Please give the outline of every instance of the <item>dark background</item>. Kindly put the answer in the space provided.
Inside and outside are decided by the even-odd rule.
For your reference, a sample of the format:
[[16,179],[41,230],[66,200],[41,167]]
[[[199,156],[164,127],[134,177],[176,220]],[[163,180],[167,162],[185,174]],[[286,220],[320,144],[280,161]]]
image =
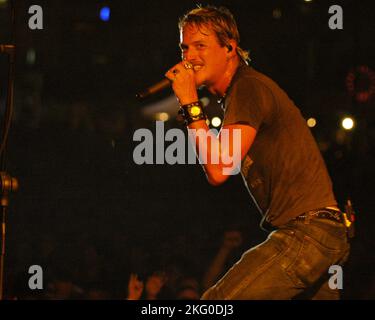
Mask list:
[[[196,165],[135,165],[131,155],[136,144],[132,140],[133,131],[142,127],[154,128],[154,120],[143,116],[142,108],[171,94],[169,90],[143,103],[134,98],[135,92],[156,81],[179,59],[177,19],[196,4],[192,1],[82,1],[32,1],[15,1],[16,23],[12,28],[10,1],[0,3],[0,43],[10,43],[13,30],[17,44],[15,108],[7,151],[7,171],[19,180],[20,190],[11,196],[7,225],[6,289],[9,296],[24,294],[28,267],[34,264],[41,265],[47,277],[76,277],[99,265],[103,270],[89,281],[98,282],[115,297],[125,296],[129,272],[135,271],[143,275],[169,264],[182,266],[197,277],[202,275],[221,242],[223,231],[233,228],[239,229],[244,237],[243,250],[262,241],[268,235],[259,228],[260,216],[251,202],[239,176],[232,177],[225,185],[215,188],[209,186],[200,167]],[[249,49],[253,66],[275,80],[297,104],[306,118],[315,117],[318,123],[312,130],[328,166],[340,206],[350,197],[357,212],[357,236],[352,243],[352,253],[345,269],[343,297],[347,299],[367,299],[375,297],[374,251],[374,208],[375,105],[373,96],[365,103],[357,102],[347,91],[345,80],[349,71],[361,64],[375,70],[375,6],[372,1],[314,1],[308,3],[296,1],[213,1],[209,4],[228,6],[236,18],[241,36],[241,47]],[[28,7],[37,3],[43,8],[44,30],[28,29]],[[344,30],[330,30],[328,9],[331,4],[340,4],[344,12]],[[5,109],[7,69],[7,55],[1,54],[0,59],[0,99],[2,116]],[[345,132],[339,127],[343,115],[352,115],[357,121],[353,131]],[[99,20],[99,9],[105,5],[111,6],[111,20],[106,22]],[[165,123],[166,129],[180,127],[174,120],[175,114],[170,114],[171,120]],[[211,98],[210,114],[220,115],[220,111]],[[277,19],[273,15],[275,8],[281,11],[281,17]]]

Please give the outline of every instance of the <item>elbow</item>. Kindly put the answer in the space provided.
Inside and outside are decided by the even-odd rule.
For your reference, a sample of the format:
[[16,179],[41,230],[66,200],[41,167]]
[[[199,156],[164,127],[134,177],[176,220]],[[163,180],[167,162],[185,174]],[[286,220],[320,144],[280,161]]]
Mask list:
[[212,175],[208,175],[207,177],[209,184],[216,187],[221,185],[227,180],[229,176],[224,175],[220,174],[210,174]]
[[219,181],[208,178],[208,181],[211,186],[217,187],[223,184],[225,182],[223,181]]

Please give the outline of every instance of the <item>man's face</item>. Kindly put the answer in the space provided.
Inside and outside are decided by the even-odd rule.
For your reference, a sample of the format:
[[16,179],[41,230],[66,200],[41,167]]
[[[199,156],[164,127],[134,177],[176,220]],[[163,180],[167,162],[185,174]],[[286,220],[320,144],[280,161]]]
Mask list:
[[214,31],[209,27],[202,26],[198,28],[194,25],[186,25],[180,33],[180,45],[182,52],[182,58],[190,62],[194,67],[195,79],[197,87],[204,85],[211,91],[214,92],[216,87],[220,84],[227,67],[228,61],[228,49],[220,45]]

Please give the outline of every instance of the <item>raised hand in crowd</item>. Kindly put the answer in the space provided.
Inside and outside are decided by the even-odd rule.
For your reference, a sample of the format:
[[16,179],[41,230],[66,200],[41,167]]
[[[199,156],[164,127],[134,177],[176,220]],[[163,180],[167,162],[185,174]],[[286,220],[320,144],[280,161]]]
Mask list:
[[202,284],[204,289],[211,287],[215,283],[225,270],[224,269],[227,261],[232,251],[237,248],[241,245],[243,240],[241,232],[237,230],[229,230],[224,233],[223,240],[218,252],[212,261],[209,267],[203,277]]
[[127,300],[139,300],[141,297],[143,292],[144,286],[143,282],[142,281],[138,279],[138,275],[133,273],[130,276],[128,286],[128,291]]

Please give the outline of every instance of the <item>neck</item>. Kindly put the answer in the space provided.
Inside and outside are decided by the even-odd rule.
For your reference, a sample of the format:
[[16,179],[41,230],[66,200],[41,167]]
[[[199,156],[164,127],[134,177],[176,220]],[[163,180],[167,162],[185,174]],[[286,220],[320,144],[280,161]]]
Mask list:
[[230,60],[229,60],[227,68],[220,82],[215,85],[215,87],[209,88],[209,91],[217,96],[222,97],[224,96],[238,67],[240,63],[240,58],[237,56]]

